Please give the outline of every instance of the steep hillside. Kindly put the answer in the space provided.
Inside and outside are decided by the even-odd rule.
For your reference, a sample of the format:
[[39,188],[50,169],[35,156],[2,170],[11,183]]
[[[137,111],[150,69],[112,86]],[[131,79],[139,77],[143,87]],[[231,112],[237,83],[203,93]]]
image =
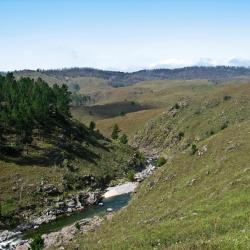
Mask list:
[[193,90],[193,95],[188,96],[184,90],[182,96],[175,95],[175,100],[176,102],[171,105],[168,104],[164,113],[156,119],[151,121],[135,135],[134,140],[135,144],[147,150],[153,149],[161,152],[165,149],[169,150],[172,148],[184,149],[215,134],[233,124],[249,119],[250,115],[250,101],[249,97],[250,91],[250,85],[244,84],[242,85],[239,84],[235,85],[226,85],[204,89]]
[[250,137],[249,114],[250,98],[250,85],[224,85],[215,89],[199,93],[188,98],[176,100],[160,117],[151,121],[135,136],[135,143],[151,154],[153,150],[167,159],[167,163],[156,171],[154,175],[140,185],[130,205],[125,209],[104,222],[96,231],[81,236],[71,245],[72,249],[78,244],[84,249],[222,249],[248,249],[250,245],[249,197],[250,193],[249,143]]
[[249,124],[246,122],[239,125],[235,125],[222,131],[201,143],[199,147],[207,146],[207,152],[201,156],[197,154],[191,155],[189,149],[176,155],[151,178],[142,184],[128,207],[103,224],[96,232],[90,233],[79,238],[76,244],[81,243],[81,249],[134,249],[248,249],[250,245],[249,210],[250,181],[249,154]]
[[116,178],[124,178],[129,170],[142,167],[144,159],[138,152],[128,145],[107,139],[94,128],[90,128],[72,119],[69,108],[70,93],[65,85],[51,87],[45,82],[40,79],[35,81],[28,78],[16,80],[11,73],[5,77],[0,77],[0,179],[0,229],[11,227],[29,220],[31,216],[38,215],[47,208],[54,207],[57,202],[79,192],[84,191],[88,192],[102,189]]

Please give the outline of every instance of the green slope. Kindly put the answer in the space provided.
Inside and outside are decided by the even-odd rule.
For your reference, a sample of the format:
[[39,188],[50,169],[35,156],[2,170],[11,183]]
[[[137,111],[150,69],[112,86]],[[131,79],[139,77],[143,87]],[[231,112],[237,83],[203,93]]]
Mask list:
[[[208,95],[201,92],[195,97],[185,100],[188,104],[178,108],[176,115],[172,115],[174,109],[168,111],[159,118],[152,121],[142,130],[138,133],[135,142],[148,151],[154,149],[166,157],[168,161],[140,186],[131,203],[127,208],[114,215],[111,219],[106,221],[97,230],[78,237],[70,246],[73,250],[76,244],[80,244],[81,249],[229,249],[249,249],[250,245],[250,188],[250,157],[249,152],[250,148],[249,97],[250,89],[249,85],[231,85],[220,87]],[[194,143],[199,151],[192,153],[191,147]],[[180,132],[184,133],[181,138],[177,138]]]

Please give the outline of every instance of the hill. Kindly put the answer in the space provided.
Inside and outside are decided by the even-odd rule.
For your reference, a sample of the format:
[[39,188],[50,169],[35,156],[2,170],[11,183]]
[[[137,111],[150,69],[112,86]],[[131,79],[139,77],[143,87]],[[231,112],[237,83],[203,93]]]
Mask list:
[[47,209],[53,208],[60,200],[62,201],[80,192],[94,192],[103,188],[116,178],[125,178],[128,171],[132,169],[141,168],[143,164],[143,158],[138,152],[128,145],[107,139],[94,128],[90,128],[72,119],[69,106],[70,100],[70,93],[65,85],[51,87],[40,78],[36,81],[29,78],[23,78],[17,81],[10,72],[6,77],[0,78],[0,171],[0,229],[9,228],[21,223],[30,222],[31,218],[40,215]]
[[157,170],[154,175],[140,185],[129,206],[104,222],[97,230],[78,237],[71,245],[70,250],[80,243],[81,249],[216,249],[248,249],[250,245],[249,216],[249,189],[250,185],[249,152],[249,130],[250,86],[246,84],[231,84],[211,87],[197,87],[191,96],[184,95],[184,90],[181,95],[172,95],[172,104],[169,103],[167,91],[160,94],[163,101],[166,97],[166,111],[159,116],[150,120],[144,127],[139,130],[134,139],[134,143],[144,151],[161,155],[166,159],[167,163]]
[[91,68],[77,68],[57,70],[45,70],[41,72],[47,75],[63,79],[73,77],[92,77],[101,78],[109,81],[113,87],[126,86],[142,81],[159,80],[180,80],[201,79],[216,80],[231,79],[235,77],[250,76],[250,69],[242,67],[228,67],[224,66],[210,67],[199,67],[195,66],[193,67],[188,67],[177,69],[162,69],[142,70],[130,73],[125,72],[100,70]]
[[134,72],[128,73],[130,72],[109,71],[101,70],[90,68],[71,68],[51,70],[29,70],[15,71],[14,73],[16,77],[28,77],[35,78],[40,77],[49,83],[67,83],[70,85],[74,85],[75,79],[83,78],[98,79],[102,79],[112,86],[117,87],[128,86],[141,81],[162,80],[182,80],[201,79],[205,79],[215,81],[226,80],[239,77],[250,77],[250,68],[238,67],[221,66],[213,67],[202,67],[194,66],[192,67],[188,67],[176,69],[162,69],[142,70]]

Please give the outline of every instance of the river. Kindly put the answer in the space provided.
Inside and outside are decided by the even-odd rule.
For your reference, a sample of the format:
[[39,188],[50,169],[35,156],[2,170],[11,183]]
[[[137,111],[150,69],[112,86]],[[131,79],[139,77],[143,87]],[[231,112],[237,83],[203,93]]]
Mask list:
[[[78,221],[83,220],[81,219],[91,218],[95,216],[102,216],[108,213],[106,209],[111,208],[114,212],[128,205],[129,202],[132,196],[132,193],[139,183],[135,182],[127,182],[127,183],[113,187],[107,189],[107,192],[103,195],[102,205],[97,205],[89,207],[81,211],[68,215],[60,216],[54,221],[52,221],[47,224],[42,224],[37,228],[28,230],[17,236],[7,241],[0,242],[0,250],[15,249],[15,245],[22,240],[33,238],[36,235],[49,234],[49,233],[58,231],[64,227],[71,225]],[[147,165],[145,169],[141,172],[136,174],[138,182],[151,175],[155,168],[153,163],[153,159],[149,159],[151,160],[147,160]]]

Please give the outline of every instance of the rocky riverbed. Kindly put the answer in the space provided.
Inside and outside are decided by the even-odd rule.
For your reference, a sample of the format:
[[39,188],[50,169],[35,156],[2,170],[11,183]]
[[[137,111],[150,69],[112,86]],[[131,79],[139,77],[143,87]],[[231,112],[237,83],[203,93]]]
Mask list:
[[[42,237],[44,240],[44,249],[48,249],[52,246],[61,250],[65,249],[68,244],[77,234],[87,232],[93,230],[100,225],[104,218],[102,217],[94,216],[96,217],[81,220],[74,224],[63,228],[59,231],[57,232],[53,232],[48,234],[44,234]],[[24,240],[26,241],[22,241],[16,246],[16,250],[28,250],[29,246],[30,240]]]

